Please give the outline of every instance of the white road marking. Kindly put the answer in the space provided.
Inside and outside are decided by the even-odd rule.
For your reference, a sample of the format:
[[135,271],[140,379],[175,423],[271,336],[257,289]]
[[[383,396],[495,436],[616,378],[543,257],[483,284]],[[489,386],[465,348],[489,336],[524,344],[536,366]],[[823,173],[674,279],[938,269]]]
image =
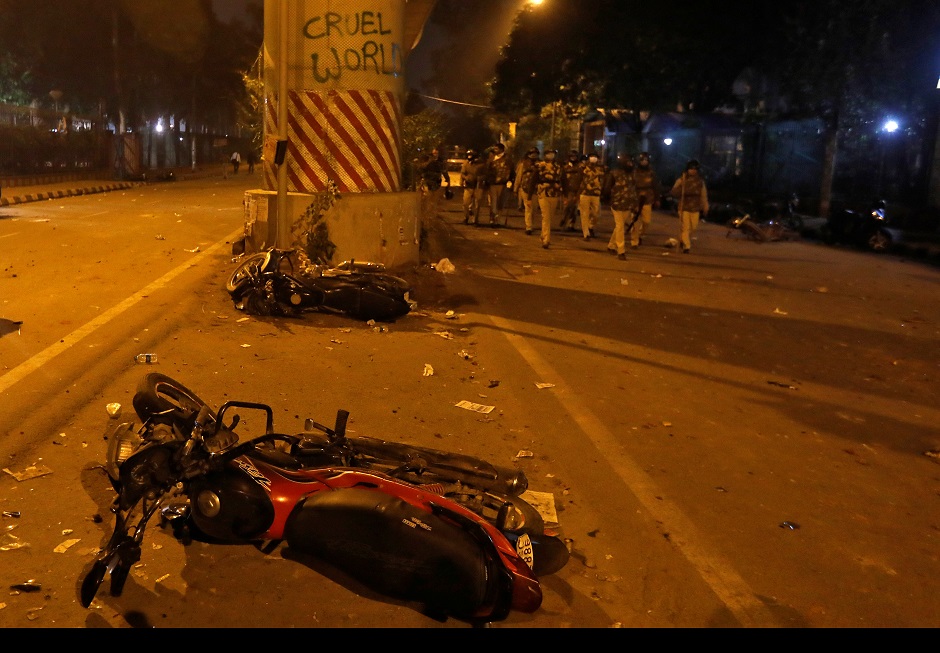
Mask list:
[[134,306],[147,296],[164,287],[172,280],[236,238],[245,231],[242,226],[224,239],[212,245],[204,251],[194,256],[185,263],[170,271],[141,290],[95,318],[0,377],[0,394],[26,376],[76,344],[81,340]]
[[585,435],[608,459],[618,476],[655,520],[669,528],[670,540],[697,570],[704,580],[744,627],[767,627],[777,622],[764,603],[755,597],[755,593],[727,560],[715,551],[709,551],[704,545],[705,540],[693,523],[675,504],[669,501],[655,483],[634,460],[624,453],[622,444],[601,421],[583,404],[562,379],[560,374],[519,334],[519,326],[490,314],[489,318],[535,372],[536,378],[553,383],[560,402]]

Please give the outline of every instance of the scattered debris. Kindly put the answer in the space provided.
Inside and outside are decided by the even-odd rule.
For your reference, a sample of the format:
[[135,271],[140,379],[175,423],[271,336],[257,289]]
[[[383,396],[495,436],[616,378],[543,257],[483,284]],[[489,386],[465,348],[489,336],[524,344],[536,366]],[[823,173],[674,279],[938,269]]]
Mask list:
[[162,241],[166,239],[162,234],[157,234],[155,237],[156,240],[158,240]]
[[250,320],[250,318],[246,317],[244,317],[237,320],[237,323],[245,322]]
[[555,384],[551,383],[544,383],[536,382],[535,384],[537,388],[538,389],[542,389],[551,388],[555,387]]
[[672,425],[672,423],[671,422],[663,421],[662,424],[662,426],[667,427],[671,427]]
[[59,545],[54,548],[54,552],[59,553],[63,553],[76,544],[81,540],[79,539],[69,539],[59,544]]
[[51,474],[52,470],[43,465],[32,465],[20,472],[14,472],[5,467],[3,471],[9,474],[21,482],[46,475]]
[[424,366],[423,376],[427,377],[429,376],[433,376],[434,372],[433,367],[429,364],[425,363]]
[[457,353],[457,355],[465,360],[470,360],[473,356],[473,355],[465,350],[462,350]]
[[924,452],[924,455],[935,460],[935,461],[940,462],[940,449],[935,450],[929,450]]
[[432,269],[445,274],[454,272],[456,268],[448,258],[443,258],[436,264],[431,265]]
[[553,494],[549,492],[539,492],[530,490],[526,490],[520,497],[537,510],[544,520],[547,525],[554,525],[558,524],[558,518]]
[[450,332],[446,331],[439,331],[433,333],[445,339],[453,339],[453,335]]
[[629,280],[624,278],[621,278],[620,283],[625,286],[629,285]]
[[499,380],[490,380],[488,386],[486,387],[491,388],[495,388],[499,386],[500,382]]
[[21,335],[21,329],[22,321],[15,321],[3,318],[0,318],[0,337],[15,332],[19,335]]
[[667,248],[677,248],[679,244],[678,240],[674,238],[669,238],[666,242],[664,246]]
[[33,579],[30,579],[22,583],[15,584],[10,586],[10,589],[17,591],[27,592],[28,593],[33,592],[40,591],[42,588],[41,584],[37,581]]
[[142,353],[135,356],[135,361],[140,364],[152,364],[158,362],[158,358],[157,354],[153,353]]
[[788,315],[788,313],[784,311],[782,311],[778,308],[775,308],[773,312],[775,314],[784,315]]
[[122,411],[122,407],[120,403],[113,402],[106,405],[106,410],[110,418],[114,419],[118,419],[121,415]]
[[445,314],[445,319],[458,319],[459,316],[452,310],[448,310]]
[[526,458],[533,457],[534,455],[532,451],[526,450],[521,450],[516,454],[516,458]]
[[17,518],[21,518],[21,513],[18,511],[3,511],[2,514],[3,517]]
[[778,525],[782,528],[792,530],[796,530],[800,528],[799,524],[789,521],[785,521]]
[[26,548],[30,546],[28,543],[20,541],[20,539],[9,532],[5,532],[0,539],[0,551],[8,551],[17,550],[22,548]]
[[200,252],[200,248],[198,246],[192,249],[185,249],[184,251],[191,253],[196,253]]
[[496,406],[487,406],[463,400],[454,405],[457,407],[472,411],[478,412],[484,414],[488,414],[494,410]]
[[242,344],[241,347],[244,348],[249,348],[252,346],[249,344]]
[[773,381],[767,381],[768,384],[780,387],[787,389],[795,390],[797,389],[795,386],[784,383]]

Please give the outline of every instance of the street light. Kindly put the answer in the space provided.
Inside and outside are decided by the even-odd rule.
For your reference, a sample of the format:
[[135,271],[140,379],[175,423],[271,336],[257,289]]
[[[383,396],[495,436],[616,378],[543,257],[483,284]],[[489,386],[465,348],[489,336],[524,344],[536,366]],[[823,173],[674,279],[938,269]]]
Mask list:
[[[880,198],[882,191],[883,181],[887,146],[887,142],[883,137],[881,144],[881,155],[876,193]],[[898,122],[894,119],[890,118],[883,123],[881,131],[887,134],[892,134],[898,130],[900,126]]]

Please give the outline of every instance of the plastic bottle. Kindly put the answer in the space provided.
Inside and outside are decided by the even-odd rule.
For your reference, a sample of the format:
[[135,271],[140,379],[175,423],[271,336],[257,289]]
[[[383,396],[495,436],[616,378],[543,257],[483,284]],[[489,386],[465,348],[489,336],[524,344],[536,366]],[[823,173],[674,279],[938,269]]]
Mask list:
[[151,364],[157,362],[157,354],[153,353],[142,353],[135,356],[135,362],[143,364]]

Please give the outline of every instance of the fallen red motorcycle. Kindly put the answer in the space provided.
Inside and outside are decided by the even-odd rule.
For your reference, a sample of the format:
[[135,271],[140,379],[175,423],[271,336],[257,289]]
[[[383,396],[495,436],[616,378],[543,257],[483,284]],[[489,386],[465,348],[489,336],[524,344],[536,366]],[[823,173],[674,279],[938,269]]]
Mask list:
[[[547,533],[541,515],[520,496],[529,485],[523,473],[469,456],[371,438],[346,436],[347,411],[340,410],[333,428],[308,419],[303,433],[291,435],[274,432],[272,408],[264,404],[227,400],[216,412],[185,386],[165,375],[153,372],[142,379],[132,401],[141,424],[126,421],[109,428],[106,470],[117,493],[112,508],[115,518],[114,532],[83,578],[80,595],[82,606],[90,606],[106,576],[110,574],[110,596],[120,597],[131,568],[140,560],[146,526],[157,514],[183,544],[196,540],[223,543],[285,543],[289,550],[309,555],[338,569],[384,596],[415,604],[421,612],[442,622],[451,617],[478,626],[506,619],[512,612],[533,613],[543,601],[539,576],[554,573],[566,564],[570,554],[560,537]],[[242,442],[235,430],[242,418],[233,412],[237,409],[265,414],[265,433]]]

